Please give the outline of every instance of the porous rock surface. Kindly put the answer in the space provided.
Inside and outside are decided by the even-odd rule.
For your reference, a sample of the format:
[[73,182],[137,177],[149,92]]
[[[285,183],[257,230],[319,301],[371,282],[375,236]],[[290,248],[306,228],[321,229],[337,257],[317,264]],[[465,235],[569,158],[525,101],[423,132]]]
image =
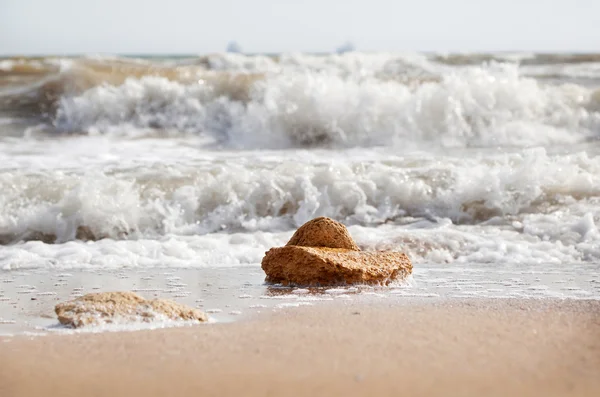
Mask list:
[[132,292],[102,292],[98,293],[91,293],[67,302],[61,303],[55,306],[55,311],[61,324],[77,328],[89,325],[97,325],[118,322],[149,322],[157,320],[175,320],[204,322],[209,319],[204,313],[196,309],[168,300],[159,299],[147,300]]
[[392,282],[407,277],[412,271],[412,264],[406,254],[398,252],[369,252],[361,251],[352,239],[344,225],[329,218],[316,218],[298,229],[286,246],[273,248],[266,252],[261,265],[266,274],[266,281],[272,283],[280,283],[284,285],[319,286],[353,284],[370,284],[387,285]]
[[357,251],[361,251],[352,238],[347,229],[343,224],[327,217],[319,217],[307,222],[298,229],[287,244],[287,246],[327,247],[328,248],[339,248]]

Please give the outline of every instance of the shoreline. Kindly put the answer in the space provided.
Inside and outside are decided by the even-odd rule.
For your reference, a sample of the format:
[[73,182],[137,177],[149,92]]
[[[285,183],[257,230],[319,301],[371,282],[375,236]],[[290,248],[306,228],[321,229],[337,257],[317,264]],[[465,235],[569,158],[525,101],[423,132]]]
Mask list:
[[385,301],[369,302],[327,302],[314,306],[264,312],[229,323],[218,323],[188,327],[122,332],[87,333],[33,337],[21,335],[3,339],[0,347],[0,395],[10,397],[49,395],[71,396],[80,395],[110,396],[209,395],[393,395],[569,395],[594,396],[600,393],[600,300],[506,299],[467,299],[435,301],[420,300],[405,304]]
[[0,272],[0,335],[15,335],[28,332],[40,333],[57,324],[54,305],[91,292],[132,291],[148,299],[170,299],[207,312],[216,322],[235,322],[245,317],[252,317],[270,310],[309,304],[316,306],[333,301],[357,303],[373,301],[401,304],[422,300],[430,301],[472,299],[599,299],[600,285],[596,271],[579,266],[568,266],[559,272],[524,271],[518,268],[508,268],[499,273],[476,267],[457,273],[456,269],[425,266],[415,268],[410,278],[405,282],[390,287],[357,286],[308,289],[302,288],[287,288],[269,285],[264,282],[264,272],[258,266],[249,266],[188,269],[155,268],[145,269],[74,269],[57,272],[35,269],[20,271]]

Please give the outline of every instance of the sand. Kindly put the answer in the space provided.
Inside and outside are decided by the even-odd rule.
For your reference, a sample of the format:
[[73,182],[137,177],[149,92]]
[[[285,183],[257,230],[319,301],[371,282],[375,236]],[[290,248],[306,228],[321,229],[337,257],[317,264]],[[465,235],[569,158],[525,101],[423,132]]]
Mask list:
[[0,338],[0,395],[4,397],[35,396],[363,396],[377,395],[446,396],[567,395],[600,396],[600,301],[516,300],[473,300],[422,302],[407,304],[369,303],[344,304],[340,302],[269,312],[236,322],[147,331]]

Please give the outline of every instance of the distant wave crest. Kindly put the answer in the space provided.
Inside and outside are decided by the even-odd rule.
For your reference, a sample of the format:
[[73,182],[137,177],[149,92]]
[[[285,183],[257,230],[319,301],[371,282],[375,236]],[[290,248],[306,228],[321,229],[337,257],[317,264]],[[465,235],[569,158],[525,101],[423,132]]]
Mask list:
[[[155,61],[117,58],[88,58],[71,60],[1,61],[0,70],[6,76],[18,76],[26,81],[35,77],[35,83],[4,87],[0,92],[0,108],[15,114],[41,118],[53,132],[77,134],[111,134],[137,137],[146,135],[191,134],[212,138],[216,144],[231,148],[282,148],[312,146],[327,147],[411,146],[474,147],[549,145],[581,142],[598,137],[600,130],[600,92],[584,85],[568,83],[548,84],[525,73],[519,64],[535,58],[553,68],[556,64],[580,66],[596,60],[590,55],[521,56],[517,62],[508,62],[508,56],[482,61],[475,65],[455,67],[448,56],[400,56],[389,54],[348,53],[324,56],[293,54],[274,56],[246,56],[239,54],[218,54],[192,59]],[[468,55],[469,60],[479,59],[486,54]],[[547,69],[541,74],[565,72]]]
[[534,79],[520,76],[517,67],[510,65],[496,65],[487,67],[473,67],[447,74],[434,81],[421,82],[415,86],[372,78],[359,80],[312,72],[263,76],[245,74],[239,75],[213,75],[193,84],[184,84],[159,77],[130,78],[120,85],[104,85],[90,89],[79,95],[60,98],[54,124],[59,131],[79,133],[127,133],[132,130],[172,130],[182,133],[204,134],[229,147],[250,148],[282,148],[300,146],[328,146],[339,147],[434,144],[444,147],[548,145],[562,143],[574,143],[597,137],[600,130],[598,93],[577,85],[543,85]]

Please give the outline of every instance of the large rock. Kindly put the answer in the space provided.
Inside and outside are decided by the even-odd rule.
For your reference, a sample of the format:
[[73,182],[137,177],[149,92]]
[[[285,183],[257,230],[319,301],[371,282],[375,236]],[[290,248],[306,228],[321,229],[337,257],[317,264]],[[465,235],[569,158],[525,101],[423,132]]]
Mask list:
[[266,272],[266,282],[288,285],[314,286],[319,285],[369,284],[387,285],[392,282],[407,277],[412,271],[412,265],[409,258],[405,254],[397,252],[361,252],[343,225],[328,218],[316,218],[302,226],[293,236],[286,246],[269,249],[262,261],[262,269]]
[[273,248],[268,251],[262,261],[262,267],[267,275],[266,282],[279,283],[286,285],[301,285],[305,286],[316,285],[371,284],[387,285],[393,281],[403,279],[412,272],[412,265],[409,259],[405,254],[396,252],[364,252],[335,248],[290,246]]
[[361,251],[350,235],[346,227],[342,224],[332,219],[325,217],[318,217],[302,225],[294,234],[286,246],[328,247],[326,248],[339,248],[357,251]]
[[200,322],[204,322],[209,319],[203,312],[172,301],[159,299],[147,300],[132,292],[103,292],[101,293],[91,293],[70,301],[56,305],[55,311],[61,324],[77,328],[89,325],[95,325],[118,322],[149,322],[157,320],[184,320]]

